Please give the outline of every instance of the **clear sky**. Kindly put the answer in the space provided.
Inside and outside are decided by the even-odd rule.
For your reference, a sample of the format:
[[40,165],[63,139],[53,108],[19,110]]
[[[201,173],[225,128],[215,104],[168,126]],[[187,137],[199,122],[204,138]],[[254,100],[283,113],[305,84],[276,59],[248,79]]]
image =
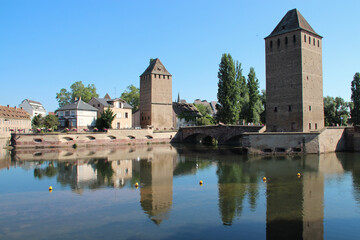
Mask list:
[[261,89],[265,89],[265,56],[264,39],[275,27],[288,10],[297,8],[317,33],[323,36],[323,69],[324,95],[339,96],[350,101],[350,85],[355,73],[360,71],[360,20],[359,15],[360,1],[322,1],[306,0],[296,1],[286,0],[282,1],[256,0],[252,1],[228,0],[217,1],[205,0],[158,1],[122,0],[0,0],[0,105],[18,106],[25,98],[42,102],[47,111],[53,111],[57,109],[56,93],[62,88],[69,88],[73,82],[82,81],[85,85],[94,83],[101,98],[107,93],[112,97],[118,97],[130,83],[139,87],[139,77],[147,67],[150,58],[159,58],[173,77],[173,100],[179,92],[181,97],[191,103],[196,99],[217,100],[217,72],[222,53],[229,53],[243,64],[243,74],[247,75],[250,67],[254,67],[259,80]]

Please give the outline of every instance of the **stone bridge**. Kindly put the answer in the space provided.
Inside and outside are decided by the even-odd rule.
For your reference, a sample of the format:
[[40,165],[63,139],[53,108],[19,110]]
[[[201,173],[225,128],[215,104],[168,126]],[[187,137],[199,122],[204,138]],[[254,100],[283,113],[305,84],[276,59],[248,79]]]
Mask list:
[[215,138],[218,142],[218,144],[230,144],[239,143],[244,132],[263,132],[265,128],[264,126],[258,126],[236,125],[214,125],[212,126],[206,126],[184,127],[180,128],[179,132],[179,138],[180,142],[194,142],[203,143],[207,141],[210,141]]

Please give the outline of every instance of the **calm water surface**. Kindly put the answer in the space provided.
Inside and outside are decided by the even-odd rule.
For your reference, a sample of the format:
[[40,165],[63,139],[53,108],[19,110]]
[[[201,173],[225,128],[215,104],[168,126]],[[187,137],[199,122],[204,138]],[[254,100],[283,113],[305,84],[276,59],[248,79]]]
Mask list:
[[[299,156],[248,157],[240,154],[236,148],[208,148],[201,146],[186,146],[155,145],[151,146],[130,146],[114,148],[21,150],[10,155],[3,149],[0,153],[0,239],[234,239],[360,239],[360,154],[349,153]],[[53,186],[53,192],[48,191],[49,186]],[[199,186],[199,180],[203,180],[204,184]],[[301,177],[297,178],[297,173],[301,173]],[[268,181],[263,182],[264,175]],[[140,185],[137,189],[136,182]]]

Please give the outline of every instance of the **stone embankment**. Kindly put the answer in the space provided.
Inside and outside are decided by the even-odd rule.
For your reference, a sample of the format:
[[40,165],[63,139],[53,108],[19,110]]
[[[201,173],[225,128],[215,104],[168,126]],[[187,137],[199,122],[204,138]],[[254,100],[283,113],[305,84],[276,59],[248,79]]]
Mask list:
[[122,129],[118,130],[109,130],[106,132],[101,132],[73,133],[74,132],[63,133],[30,134],[12,134],[11,139],[11,145],[16,148],[46,148],[67,147],[78,146],[76,147],[87,146],[95,146],[118,145],[148,144],[153,143],[169,143],[175,138],[177,133],[176,131],[160,132],[153,131],[153,129]]

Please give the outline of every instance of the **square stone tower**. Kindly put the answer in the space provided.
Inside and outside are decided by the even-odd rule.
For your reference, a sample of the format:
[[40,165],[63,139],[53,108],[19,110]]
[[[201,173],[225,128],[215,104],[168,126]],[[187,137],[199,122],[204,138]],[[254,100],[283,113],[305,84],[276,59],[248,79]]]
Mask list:
[[142,128],[147,128],[149,125],[156,129],[169,129],[173,127],[172,108],[172,75],[168,72],[164,66],[158,58],[151,61],[148,67],[140,77],[140,104],[139,108],[140,114],[140,124]]
[[324,127],[323,90],[322,59],[322,37],[316,33],[297,9],[292,9],[286,14],[270,35],[265,38],[266,60],[266,119],[267,131],[274,132],[303,132],[318,131]]

